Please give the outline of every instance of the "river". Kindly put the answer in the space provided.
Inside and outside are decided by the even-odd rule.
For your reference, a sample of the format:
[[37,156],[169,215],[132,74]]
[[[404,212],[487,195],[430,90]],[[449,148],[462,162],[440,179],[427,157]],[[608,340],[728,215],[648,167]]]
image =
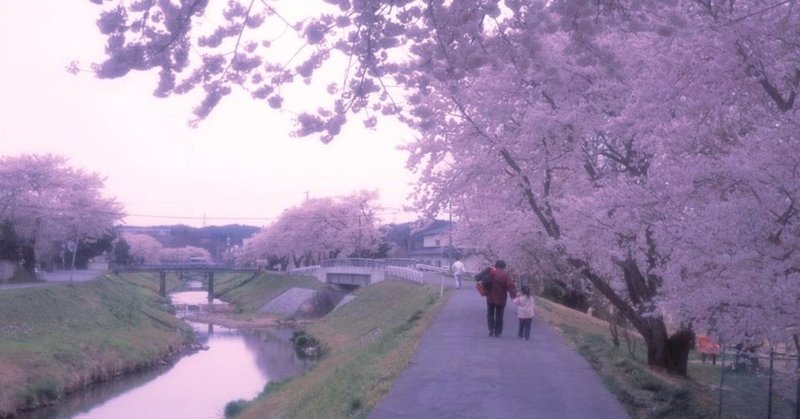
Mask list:
[[[230,329],[215,325],[191,323],[199,342],[209,348],[184,356],[174,363],[97,385],[69,396],[63,403],[21,415],[20,419],[79,418],[83,419],[198,418],[222,418],[225,405],[231,401],[239,399],[249,400],[257,396],[268,383],[297,375],[309,368],[311,362],[298,358],[289,340],[292,334],[291,329],[276,329],[261,331]],[[173,302],[191,304],[206,302],[206,293],[202,291],[188,291],[172,294]]]

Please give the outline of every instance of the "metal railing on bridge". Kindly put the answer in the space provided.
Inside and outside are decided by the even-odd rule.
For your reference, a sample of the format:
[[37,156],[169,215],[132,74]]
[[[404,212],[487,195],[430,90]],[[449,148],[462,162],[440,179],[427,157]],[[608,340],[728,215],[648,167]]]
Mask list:
[[189,262],[188,263],[166,264],[140,265],[117,265],[110,267],[113,272],[159,272],[159,295],[165,297],[167,293],[166,284],[166,277],[168,272],[178,272],[183,277],[184,273],[200,273],[206,276],[208,287],[208,298],[209,304],[213,301],[214,295],[214,277],[215,273],[225,273],[246,272],[251,273],[255,276],[258,272],[258,268],[240,268],[222,264],[197,263]]
[[396,278],[418,282],[422,282],[422,273],[417,267],[417,261],[413,259],[402,259],[398,258],[386,259],[350,258],[339,258],[337,259],[330,259],[323,261],[318,265],[291,269],[286,272],[290,275],[315,275],[319,269],[339,267],[345,268],[350,267],[363,268],[377,270],[382,270],[387,274]]
[[254,267],[236,267],[223,264],[189,263],[173,263],[169,264],[128,265],[113,265],[109,266],[109,270],[116,272],[151,272],[174,271],[192,271],[215,272],[255,272],[259,270]]
[[414,259],[398,258],[377,259],[361,258],[338,258],[325,260],[320,263],[320,267],[348,266],[380,269],[389,266],[399,267],[414,268],[419,265],[418,260]]
[[403,258],[388,258],[384,259],[386,266],[392,266],[401,267],[414,268],[419,261],[417,259]]
[[320,263],[320,266],[324,268],[333,267],[360,267],[374,269],[383,269],[386,265],[385,260],[381,259],[353,258],[339,258],[335,259],[331,259],[325,260]]
[[385,274],[392,276],[402,279],[420,283],[422,283],[423,273],[419,271],[412,268],[399,266],[385,266]]
[[293,276],[301,276],[314,275],[321,265],[314,265],[305,267],[291,269],[287,270],[287,274]]
[[444,267],[425,264],[419,263],[418,263],[413,266],[420,271],[431,272],[446,273],[450,271],[449,267]]

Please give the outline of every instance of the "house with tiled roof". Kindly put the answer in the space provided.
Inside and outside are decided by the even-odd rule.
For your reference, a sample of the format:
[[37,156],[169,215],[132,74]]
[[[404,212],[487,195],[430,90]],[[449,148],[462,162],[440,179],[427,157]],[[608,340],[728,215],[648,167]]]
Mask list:
[[454,223],[450,221],[435,219],[437,220],[420,221],[394,226],[397,233],[393,239],[394,247],[390,257],[414,259],[418,263],[443,268],[449,268],[459,256],[469,272],[477,272],[487,263],[472,252],[453,243],[452,234]]
[[457,250],[452,247],[452,222],[444,220],[432,220],[420,225],[411,231],[411,236],[409,253],[409,257],[417,260],[421,263],[438,267],[449,267],[455,257],[460,256]]

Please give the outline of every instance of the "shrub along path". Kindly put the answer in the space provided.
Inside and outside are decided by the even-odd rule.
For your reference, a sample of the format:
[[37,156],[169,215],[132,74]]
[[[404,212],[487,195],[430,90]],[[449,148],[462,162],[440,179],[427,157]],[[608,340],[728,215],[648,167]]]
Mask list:
[[553,329],[538,317],[533,322],[530,341],[518,340],[516,311],[513,305],[506,306],[503,337],[497,338],[488,337],[485,300],[474,289],[474,282],[468,279],[461,290],[454,290],[443,310],[423,337],[409,365],[386,396],[368,416],[373,419],[395,418],[478,418],[482,419],[519,418],[593,418],[629,418],[624,408],[603,385],[591,366],[565,343]]

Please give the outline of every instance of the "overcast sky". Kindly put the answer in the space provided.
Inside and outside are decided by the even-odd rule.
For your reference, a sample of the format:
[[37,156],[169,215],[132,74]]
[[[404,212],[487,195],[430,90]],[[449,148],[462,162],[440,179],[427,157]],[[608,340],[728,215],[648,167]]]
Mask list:
[[367,130],[355,119],[340,137],[327,146],[312,138],[290,138],[292,113],[275,111],[243,94],[227,98],[197,129],[187,126],[197,97],[154,98],[151,94],[156,85],[156,74],[134,74],[119,80],[97,80],[88,72],[72,75],[64,69],[72,60],[80,61],[84,67],[101,60],[104,40],[96,29],[97,8],[88,1],[38,0],[0,0],[0,156],[52,153],[68,156],[71,165],[99,173],[107,178],[105,194],[118,198],[130,215],[123,221],[131,226],[182,223],[197,226],[236,223],[266,226],[286,208],[300,204],[307,197],[340,196],[362,189],[379,190],[386,222],[411,220],[414,215],[401,212],[415,178],[405,167],[406,153],[396,147],[412,139],[413,133],[393,121],[379,123],[377,130]]

